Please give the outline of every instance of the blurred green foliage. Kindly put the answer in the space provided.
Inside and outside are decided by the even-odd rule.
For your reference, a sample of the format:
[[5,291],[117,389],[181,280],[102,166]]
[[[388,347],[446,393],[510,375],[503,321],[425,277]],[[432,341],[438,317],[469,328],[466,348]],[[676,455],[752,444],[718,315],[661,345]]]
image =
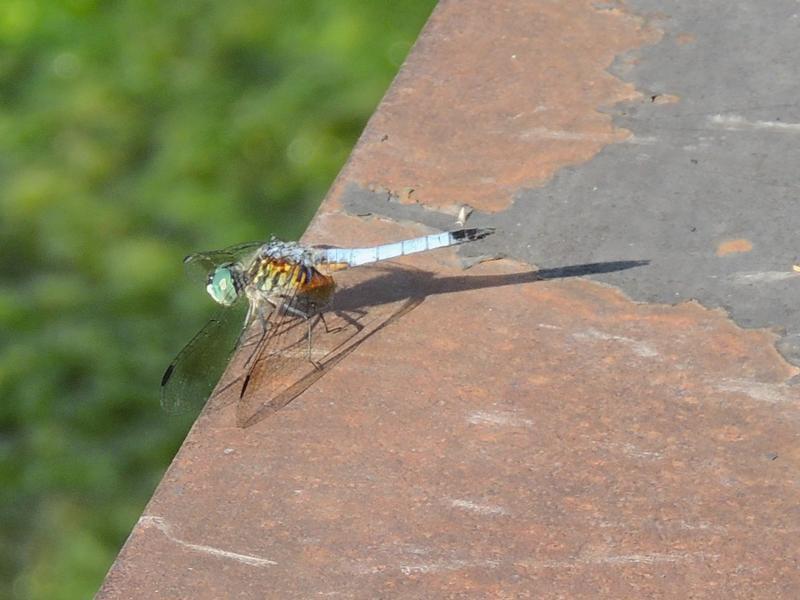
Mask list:
[[91,597],[184,436],[192,418],[170,419],[158,410],[158,382],[164,367],[212,310],[209,299],[184,278],[180,260],[187,252],[276,235],[291,238],[300,235],[432,8],[434,0],[367,2],[352,0],[172,0],[168,1],[2,0],[0,8],[0,428],[0,597],[58,600]]

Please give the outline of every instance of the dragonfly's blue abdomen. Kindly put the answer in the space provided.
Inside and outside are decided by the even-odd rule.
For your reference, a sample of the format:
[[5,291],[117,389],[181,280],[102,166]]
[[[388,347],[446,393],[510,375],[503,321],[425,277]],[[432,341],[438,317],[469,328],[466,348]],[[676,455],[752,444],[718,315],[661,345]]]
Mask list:
[[484,238],[492,233],[495,229],[485,228],[474,228],[448,232],[439,233],[388,244],[365,248],[327,248],[318,250],[316,262],[322,263],[345,265],[354,267],[416,253],[455,245]]

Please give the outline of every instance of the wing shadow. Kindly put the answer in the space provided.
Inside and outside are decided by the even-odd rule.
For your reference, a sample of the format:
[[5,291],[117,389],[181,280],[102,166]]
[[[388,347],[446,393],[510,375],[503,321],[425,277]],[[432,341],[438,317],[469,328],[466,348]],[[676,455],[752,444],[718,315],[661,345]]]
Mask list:
[[335,297],[333,306],[326,314],[346,314],[348,323],[356,323],[355,329],[330,342],[322,351],[317,368],[307,367],[304,373],[295,378],[291,376],[262,396],[254,393],[255,401],[251,398],[244,401],[239,392],[244,376],[241,372],[242,355],[246,354],[240,348],[206,406],[205,411],[216,412],[233,403],[237,404],[237,424],[243,428],[249,428],[290,403],[371,337],[408,314],[430,296],[479,289],[620,271],[647,265],[649,260],[590,263],[504,275],[439,277],[433,272],[395,264],[379,265],[370,268],[344,271],[339,279],[342,284]]

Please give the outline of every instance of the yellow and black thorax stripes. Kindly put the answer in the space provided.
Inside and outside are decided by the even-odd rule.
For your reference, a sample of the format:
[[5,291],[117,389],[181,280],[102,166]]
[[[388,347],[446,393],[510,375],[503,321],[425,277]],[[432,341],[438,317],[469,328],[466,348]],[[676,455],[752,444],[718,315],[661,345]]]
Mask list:
[[251,284],[261,291],[267,293],[294,290],[298,292],[306,292],[318,287],[331,284],[330,279],[317,271],[312,267],[285,260],[268,259],[259,261],[251,274]]

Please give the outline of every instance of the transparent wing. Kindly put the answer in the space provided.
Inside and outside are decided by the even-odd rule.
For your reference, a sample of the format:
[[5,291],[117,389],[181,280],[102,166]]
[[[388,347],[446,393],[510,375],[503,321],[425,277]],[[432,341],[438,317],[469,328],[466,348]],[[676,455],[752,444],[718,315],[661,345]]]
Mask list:
[[226,366],[237,345],[246,314],[247,302],[241,301],[235,305],[223,309],[202,328],[184,347],[167,368],[162,378],[161,387],[161,404],[163,409],[170,414],[180,414],[203,404],[210,395]]
[[184,265],[191,279],[205,283],[205,279],[210,272],[220,265],[228,263],[237,263],[247,264],[257,251],[265,242],[261,241],[252,241],[217,250],[193,253],[184,258]]
[[243,427],[255,414],[264,415],[279,409],[299,394],[301,390],[282,403],[281,394],[291,387],[324,370],[322,364],[316,359],[331,343],[329,333],[317,326],[325,321],[321,311],[309,312],[308,307],[304,306],[307,316],[299,316],[295,309],[304,304],[304,297],[294,292],[270,313],[265,326],[257,322],[253,328],[264,332],[256,338],[252,348],[243,352],[242,376],[237,407],[237,420]]
[[[417,298],[399,298],[395,301],[366,307],[351,306],[344,310],[328,310],[311,315],[307,318],[296,316],[289,308],[302,302],[302,298],[292,297],[270,314],[264,335],[251,335],[250,341],[244,344],[237,360],[239,364],[234,367],[238,377],[237,423],[247,428],[288,404],[312,385],[372,334],[413,309],[422,301]],[[253,329],[261,330],[261,325],[254,323]]]

